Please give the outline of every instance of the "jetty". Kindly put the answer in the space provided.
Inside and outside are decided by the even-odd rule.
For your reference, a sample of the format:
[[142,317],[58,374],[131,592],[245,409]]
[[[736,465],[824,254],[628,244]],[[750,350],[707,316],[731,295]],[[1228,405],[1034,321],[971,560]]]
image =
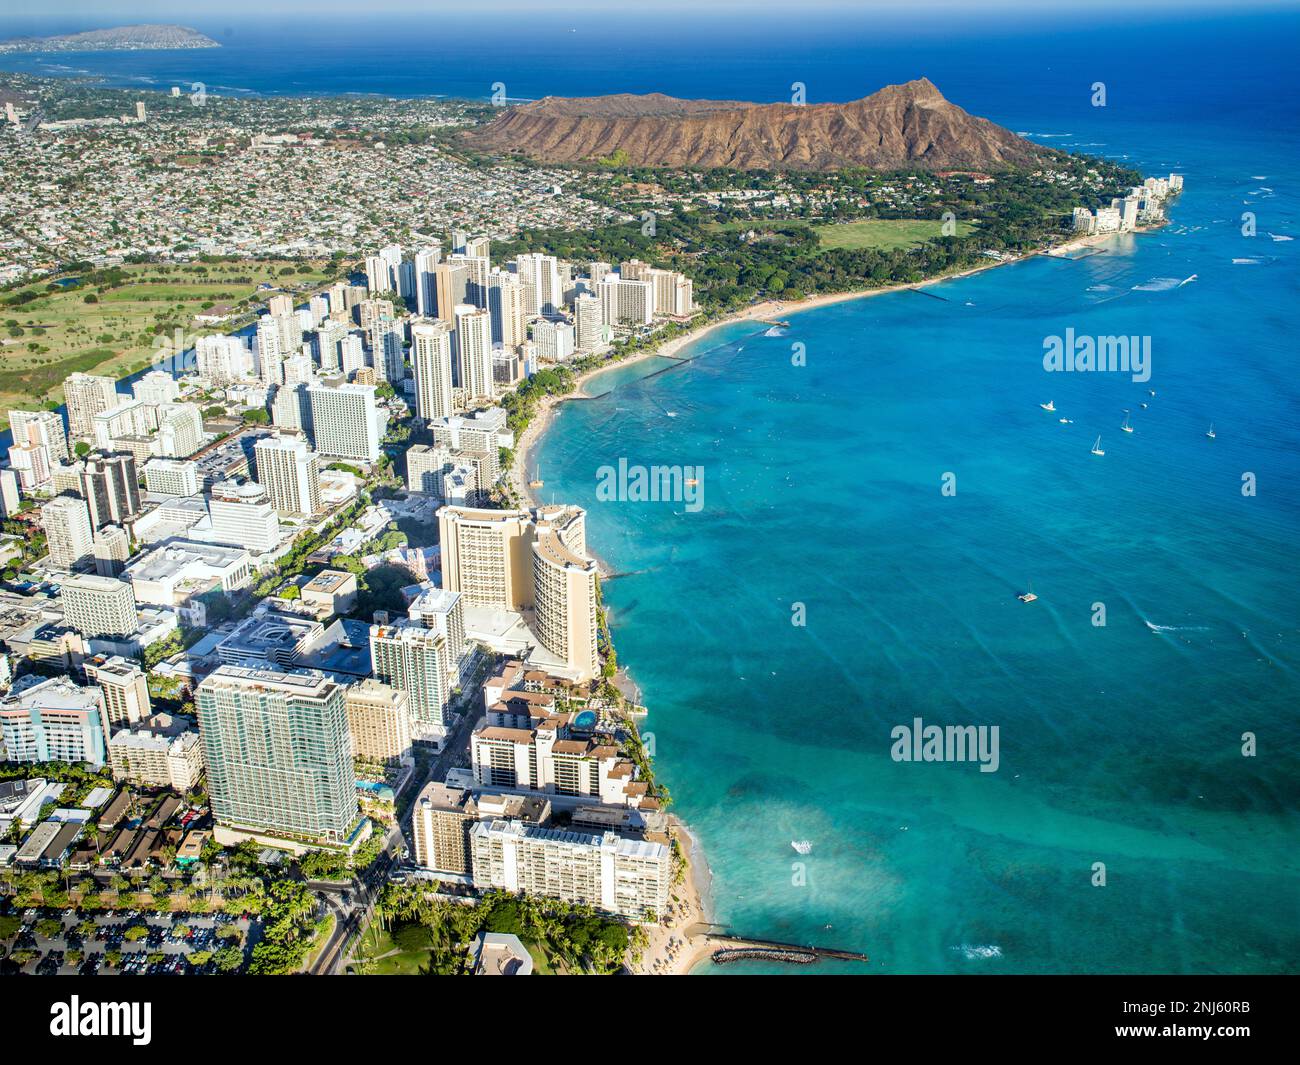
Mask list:
[[870,961],[865,953],[836,948],[792,943],[739,936],[720,926],[696,925],[687,932],[688,939],[702,936],[709,946],[717,948],[711,953],[711,960],[718,964],[725,964],[747,960],[775,961],[789,964],[810,965],[822,959],[862,962]]
[[758,320],[762,324],[783,328],[789,328],[791,324],[787,321],[776,319],[763,318]]

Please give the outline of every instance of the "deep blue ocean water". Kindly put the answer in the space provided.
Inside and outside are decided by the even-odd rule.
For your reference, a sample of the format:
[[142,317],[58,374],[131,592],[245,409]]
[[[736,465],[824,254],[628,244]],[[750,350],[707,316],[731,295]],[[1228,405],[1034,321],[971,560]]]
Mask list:
[[[782,336],[753,324],[726,325],[694,345],[692,362],[648,378],[663,363],[621,369],[592,382],[603,398],[564,405],[538,456],[549,496],[589,507],[589,542],[620,575],[606,584],[620,656],[644,691],[660,774],[710,857],[716,918],[746,934],[864,950],[880,972],[1294,971],[1300,962],[1300,601],[1294,554],[1300,531],[1300,398],[1295,377],[1296,240],[1300,232],[1295,13],[1120,22],[1082,10],[1057,19],[910,22],[790,14],[734,23],[609,20],[428,21],[401,39],[319,19],[231,26],[191,22],[228,44],[215,52],[0,58],[0,67],[47,70],[50,63],[161,87],[184,78],[253,91],[487,94],[498,80],[515,96],[660,90],[690,96],[778,99],[803,80],[810,100],[847,99],[922,73],[965,108],[1054,145],[1124,158],[1147,173],[1187,175],[1169,226],[1076,262],[1037,259],[931,288],[941,301],[906,291],[796,314]],[[1153,369],[1149,384],[1110,374],[1047,375],[1040,364],[1044,336],[1076,333],[1150,335]],[[916,717],[930,723],[999,726],[1001,767],[986,775],[970,764],[896,764],[889,730]],[[704,506],[596,502],[596,470],[623,457],[634,463],[703,464]],[[1089,106],[1092,82],[1107,83],[1108,107]],[[1242,212],[1257,214],[1258,236],[1241,235]],[[1257,735],[1258,756],[1241,756],[1242,733]],[[1040,600],[1027,606],[1014,598],[1031,581]],[[806,345],[807,366],[790,365],[793,343]],[[807,626],[791,625],[792,604],[805,604]],[[956,475],[956,496],[940,494],[943,474]],[[1256,475],[1257,495],[1242,496],[1244,472]],[[1106,864],[1106,887],[1092,886],[1095,862]],[[1094,603],[1106,604],[1107,625],[1093,626]],[[1106,457],[1088,454],[1100,433]],[[1126,408],[1136,432],[1119,432]]]

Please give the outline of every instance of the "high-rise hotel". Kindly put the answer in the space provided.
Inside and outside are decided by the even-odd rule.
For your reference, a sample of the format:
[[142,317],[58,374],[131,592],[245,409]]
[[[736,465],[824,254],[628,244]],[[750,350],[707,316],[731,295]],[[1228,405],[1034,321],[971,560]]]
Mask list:
[[287,837],[305,844],[346,842],[359,814],[350,734],[343,687],[319,673],[270,671],[222,665],[197,687],[196,698],[213,815],[218,825],[218,839],[225,828],[227,839],[261,833]]
[[427,422],[451,416],[454,411],[453,398],[453,364],[451,330],[448,323],[439,321],[427,321],[414,323],[411,328],[412,342],[412,361],[416,394],[416,414]]
[[585,552],[585,511],[576,507],[554,506],[515,511],[444,507],[438,511],[444,586],[462,594],[469,605],[535,612],[536,635],[547,649],[563,660],[565,669],[576,681],[590,680],[598,671],[597,634],[597,564]]

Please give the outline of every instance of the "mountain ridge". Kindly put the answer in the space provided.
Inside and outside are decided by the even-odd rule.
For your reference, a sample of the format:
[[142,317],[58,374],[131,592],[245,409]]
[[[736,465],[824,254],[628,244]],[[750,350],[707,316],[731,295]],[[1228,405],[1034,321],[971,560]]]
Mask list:
[[847,103],[760,104],[741,101],[680,99],[657,93],[577,98],[551,97],[513,107],[487,125],[466,135],[466,142],[475,148],[518,153],[545,163],[594,162],[621,153],[629,164],[642,166],[818,170],[860,166],[881,170],[915,167],[924,169],[981,168],[1029,164],[1048,151],[949,102],[929,79],[922,77]]

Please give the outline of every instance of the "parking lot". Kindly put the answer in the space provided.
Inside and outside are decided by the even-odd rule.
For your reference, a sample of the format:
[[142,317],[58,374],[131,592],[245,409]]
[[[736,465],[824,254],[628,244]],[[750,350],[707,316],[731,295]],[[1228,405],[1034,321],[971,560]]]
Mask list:
[[[194,952],[215,950],[227,944],[217,933],[226,928],[239,930],[246,952],[256,938],[256,928],[249,919],[220,914],[211,915],[161,914],[132,911],[96,914],[79,913],[45,908],[31,908],[11,914],[23,922],[16,936],[7,945],[6,958],[21,950],[35,951],[38,957],[21,966],[22,974],[151,975],[216,974],[217,968],[211,960],[195,968],[188,958]],[[123,956],[119,967],[104,964],[108,951],[117,951]],[[82,951],[82,958],[77,966],[67,963],[68,951]],[[63,928],[60,934],[50,935],[49,921],[58,921]]]

